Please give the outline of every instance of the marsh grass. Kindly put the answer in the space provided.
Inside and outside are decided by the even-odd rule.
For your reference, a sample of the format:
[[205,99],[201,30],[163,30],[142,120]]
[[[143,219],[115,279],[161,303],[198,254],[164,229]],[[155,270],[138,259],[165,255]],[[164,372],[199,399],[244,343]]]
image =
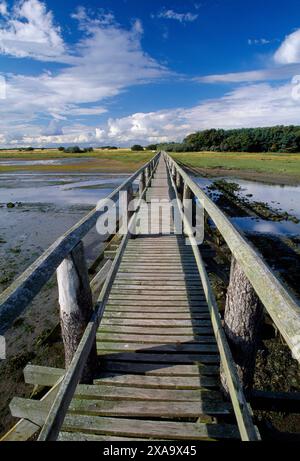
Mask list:
[[273,174],[291,175],[300,177],[300,153],[295,154],[279,153],[241,153],[201,152],[193,152],[189,153],[176,153],[172,154],[173,159],[180,161],[185,164],[192,167],[213,170],[239,170],[262,173]]
[[60,165],[15,165],[17,166],[0,165],[0,172],[28,171],[37,172],[87,172],[91,173],[96,172],[133,172],[152,158],[154,153],[150,151],[136,152],[126,149],[120,149],[118,150],[96,150],[83,154],[69,154],[56,150],[36,150],[32,152],[6,151],[0,151],[0,160],[46,160],[76,158],[80,160],[77,165],[76,163]]

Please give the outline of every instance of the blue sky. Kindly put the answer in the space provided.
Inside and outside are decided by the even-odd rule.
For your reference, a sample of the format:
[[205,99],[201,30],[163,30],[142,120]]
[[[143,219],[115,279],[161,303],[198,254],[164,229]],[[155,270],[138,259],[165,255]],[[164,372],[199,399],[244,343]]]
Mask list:
[[268,126],[278,124],[300,124],[300,0],[241,1],[237,0],[154,0],[150,1],[124,0],[66,0],[62,3],[56,0],[0,0],[0,146],[78,144],[100,145],[113,144],[126,146],[136,142],[146,143],[181,139],[191,132],[207,128],[231,128],[249,126]]

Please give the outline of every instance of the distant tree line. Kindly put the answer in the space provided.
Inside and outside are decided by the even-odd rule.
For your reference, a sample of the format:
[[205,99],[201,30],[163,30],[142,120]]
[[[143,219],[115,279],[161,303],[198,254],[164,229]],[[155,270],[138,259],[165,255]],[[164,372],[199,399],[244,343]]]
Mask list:
[[143,145],[136,144],[131,147],[132,152],[133,151],[139,151],[150,150],[152,151],[157,150],[158,145],[156,144],[151,144],[145,147],[141,146]]
[[259,128],[250,128],[226,130],[220,129],[211,129],[197,132],[189,135],[184,139],[182,143],[168,143],[158,145],[158,149],[174,152],[208,151],[231,152],[300,152],[300,126],[295,126],[279,126]]
[[82,148],[78,147],[80,146],[71,146],[66,148],[62,146],[58,148],[59,151],[67,153],[73,153],[71,154],[78,153],[84,153],[93,152],[94,149],[92,147]]

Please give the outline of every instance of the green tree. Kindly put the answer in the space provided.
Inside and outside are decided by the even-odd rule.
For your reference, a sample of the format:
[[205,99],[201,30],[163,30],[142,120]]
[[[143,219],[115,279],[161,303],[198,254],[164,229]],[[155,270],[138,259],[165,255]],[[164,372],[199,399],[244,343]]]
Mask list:
[[144,147],[140,145],[136,144],[132,146],[131,149],[133,151],[144,151]]

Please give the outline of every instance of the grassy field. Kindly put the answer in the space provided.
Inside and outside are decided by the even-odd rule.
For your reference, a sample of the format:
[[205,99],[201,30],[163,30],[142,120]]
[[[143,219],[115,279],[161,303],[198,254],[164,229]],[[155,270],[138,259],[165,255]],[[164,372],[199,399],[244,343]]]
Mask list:
[[238,172],[247,172],[251,174],[268,175],[287,177],[291,177],[291,179],[296,179],[300,181],[300,154],[270,153],[234,153],[193,152],[189,153],[180,153],[172,154],[173,158],[187,165],[201,170],[205,170],[212,175],[218,173],[222,174]]
[[154,153],[150,151],[138,152],[133,152],[128,149],[110,150],[94,150],[94,152],[74,154],[70,154],[55,150],[36,150],[32,152],[6,151],[0,151],[0,160],[11,160],[15,161],[22,160],[32,161],[37,160],[69,159],[78,159],[78,163],[59,165],[28,165],[26,168],[23,164],[15,166],[0,165],[0,172],[10,172],[28,170],[35,172],[87,172],[91,173],[96,172],[133,172],[153,157]]
[[[171,155],[177,160],[198,170],[200,174],[206,174],[212,176],[237,176],[247,178],[254,178],[286,183],[300,183],[300,154],[272,153],[231,153],[209,152],[191,152],[189,153],[176,153]],[[133,172],[153,157],[154,153],[149,151],[139,152],[133,152],[129,149],[107,150],[95,150],[89,153],[79,154],[69,154],[53,149],[47,150],[36,150],[32,152],[6,151],[0,151],[0,160],[29,160],[78,159],[78,163],[58,165],[17,165],[11,166],[0,164],[0,172],[28,171],[37,172],[52,172],[69,173],[80,172],[95,173],[99,172],[124,173]]]

